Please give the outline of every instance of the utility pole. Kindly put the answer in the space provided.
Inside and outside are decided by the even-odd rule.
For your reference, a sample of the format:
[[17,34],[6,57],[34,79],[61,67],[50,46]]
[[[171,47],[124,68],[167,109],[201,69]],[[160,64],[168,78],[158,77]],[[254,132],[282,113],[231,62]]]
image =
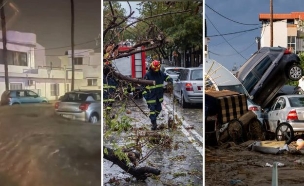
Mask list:
[[74,0],[71,0],[71,51],[72,49],[71,53],[73,54],[71,54],[72,70],[72,74],[71,87],[71,91],[75,90],[74,89],[74,85],[75,77],[74,78],[75,73],[74,58]]
[[273,0],[270,0],[270,47],[273,47]]
[[3,59],[2,59],[4,63],[5,79],[5,89],[8,90],[9,90],[9,86],[8,71],[7,53],[7,45],[6,28],[6,23],[4,7],[3,0],[0,0],[0,4],[1,8],[0,13],[1,11],[1,19],[2,35],[3,51]]

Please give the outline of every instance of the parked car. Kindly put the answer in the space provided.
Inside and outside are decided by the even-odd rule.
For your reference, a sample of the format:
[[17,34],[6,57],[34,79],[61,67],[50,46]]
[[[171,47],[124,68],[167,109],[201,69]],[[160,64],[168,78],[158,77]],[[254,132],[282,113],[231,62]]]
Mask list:
[[284,95],[276,98],[276,99],[268,112],[268,125],[267,130],[275,134],[277,140],[281,141],[285,141],[288,143],[290,143],[295,135],[302,134],[304,133],[304,95]]
[[210,87],[212,87],[216,90],[228,90],[241,93],[241,94],[245,94],[247,96],[247,100],[248,110],[252,110],[257,116],[257,117],[262,124],[264,123],[263,112],[264,112],[260,106],[252,101],[250,98],[248,93],[245,88],[239,80],[233,75],[231,71],[230,71],[219,63],[213,60],[207,60],[205,64],[206,70],[205,75],[206,73],[206,87],[212,88]]
[[300,65],[300,60],[298,56],[285,48],[279,47],[263,47],[258,51],[251,56],[242,66],[236,74],[237,77],[244,86],[252,98],[252,100],[263,108],[270,102],[281,88],[287,81],[289,79],[293,81],[297,81],[302,78],[303,71]]
[[77,90],[79,91],[74,91],[68,92],[62,97],[60,101],[55,103],[55,111],[57,114],[67,118],[78,120],[85,121],[92,123],[98,123],[101,119],[101,91],[99,90]]
[[[179,75],[182,69],[186,69],[183,67],[165,67],[163,72],[168,75],[173,79],[173,83],[175,82]],[[165,90],[168,83],[166,82],[164,82],[164,88]]]
[[39,103],[48,103],[48,102],[47,98],[43,97],[41,97],[36,93],[34,91],[28,90],[6,90],[8,91],[4,91],[1,97],[1,105],[13,105],[20,104]]
[[178,100],[179,100],[182,105],[183,108],[190,107],[188,106],[192,103],[202,103],[203,93],[203,69],[198,67],[195,67],[191,68],[186,68],[181,71],[178,77],[173,85],[173,96]]

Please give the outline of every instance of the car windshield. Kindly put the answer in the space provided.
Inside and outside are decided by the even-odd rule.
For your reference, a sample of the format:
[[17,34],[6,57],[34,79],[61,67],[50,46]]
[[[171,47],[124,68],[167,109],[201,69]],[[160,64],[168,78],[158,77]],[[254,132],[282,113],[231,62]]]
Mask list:
[[176,68],[174,69],[167,69],[166,72],[167,74],[172,75],[179,75],[182,70],[183,69]]
[[203,70],[201,69],[195,69],[197,70],[192,70],[190,78],[190,80],[203,80]]
[[76,93],[72,92],[74,93],[66,93],[62,99],[63,102],[76,102],[93,101],[100,101],[101,99],[101,95],[97,93]]
[[289,97],[288,99],[290,103],[291,107],[304,107],[304,97]]

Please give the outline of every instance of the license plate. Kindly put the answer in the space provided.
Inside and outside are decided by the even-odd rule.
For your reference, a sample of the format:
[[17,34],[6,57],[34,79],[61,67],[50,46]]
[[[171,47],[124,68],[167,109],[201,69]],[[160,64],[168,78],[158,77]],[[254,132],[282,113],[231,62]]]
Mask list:
[[73,119],[74,119],[74,116],[72,115],[63,115],[65,114],[61,115],[66,118]]

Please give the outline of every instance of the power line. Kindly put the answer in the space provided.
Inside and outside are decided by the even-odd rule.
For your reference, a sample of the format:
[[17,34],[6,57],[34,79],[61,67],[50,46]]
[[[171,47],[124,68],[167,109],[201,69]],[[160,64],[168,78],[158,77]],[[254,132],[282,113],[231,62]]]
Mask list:
[[[32,51],[45,50],[52,50],[57,49],[68,48],[72,46],[70,45],[68,46],[56,47],[52,48],[42,49],[35,49]],[[76,44],[73,46],[77,46],[90,43],[95,42],[97,41],[95,40],[90,40],[92,41],[87,41],[82,43]]]
[[[215,37],[227,35],[231,35],[240,33],[247,32],[255,30],[262,28],[263,27],[257,27],[255,28],[246,30],[235,32],[228,33],[215,35],[207,36],[208,37]],[[209,19],[208,20],[211,22]],[[207,15],[206,16],[207,18]]]
[[[210,52],[212,54],[219,56],[225,56],[225,57],[237,55],[238,53],[228,54],[227,55],[221,54],[216,53],[209,50],[208,52]],[[243,50],[239,52],[240,54],[241,53],[247,50],[255,44],[257,42],[254,42],[251,44]],[[262,39],[264,35],[265,27],[263,27],[262,34],[261,33],[261,38],[259,39]]]
[[256,24],[242,23],[231,19],[223,15],[215,10],[208,5],[206,3],[205,6],[212,10],[212,11],[216,13],[222,17],[235,23],[237,23],[243,25],[259,25],[261,24]]
[[232,49],[233,47],[233,51],[234,50],[242,57],[246,60],[247,60],[244,56],[235,49],[226,39],[219,31],[212,22],[207,15],[205,15],[209,21],[216,30],[221,36],[230,46]]
[[[73,54],[78,54],[85,53],[92,50],[100,49],[102,47],[100,46],[92,49],[90,49],[80,52],[75,53]],[[64,55],[44,55],[47,56],[66,56]]]
[[[242,34],[236,36],[229,39],[227,40],[230,41],[243,35],[247,33],[245,31],[244,33],[240,33]],[[210,47],[215,47],[224,43],[225,43],[225,41],[214,45],[209,46],[211,45],[208,46]]]

